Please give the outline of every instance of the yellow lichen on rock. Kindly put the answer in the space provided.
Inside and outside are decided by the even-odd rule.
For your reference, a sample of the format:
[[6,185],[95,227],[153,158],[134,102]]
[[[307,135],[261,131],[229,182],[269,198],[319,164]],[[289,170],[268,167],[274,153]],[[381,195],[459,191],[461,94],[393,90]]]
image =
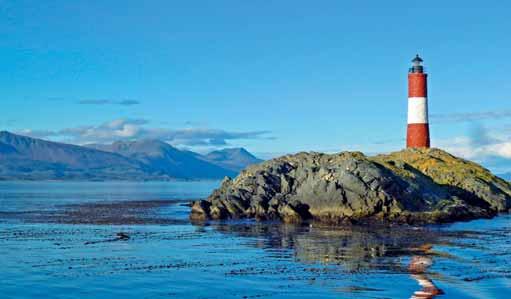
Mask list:
[[437,184],[460,188],[483,198],[487,199],[488,203],[500,211],[506,211],[509,207],[509,202],[505,195],[511,196],[511,184],[508,182],[494,175],[487,169],[476,163],[460,158],[454,156],[445,151],[434,148],[420,148],[416,149],[407,149],[397,152],[379,155],[371,158],[375,162],[380,163],[392,170],[399,175],[404,177],[415,178],[414,170],[418,171],[432,179]]

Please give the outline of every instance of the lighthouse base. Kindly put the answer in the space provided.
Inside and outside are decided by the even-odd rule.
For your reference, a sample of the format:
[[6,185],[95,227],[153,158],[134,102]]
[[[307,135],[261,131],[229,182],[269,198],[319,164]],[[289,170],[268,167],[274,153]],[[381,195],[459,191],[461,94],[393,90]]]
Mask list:
[[408,124],[407,131],[407,148],[430,148],[429,125],[430,124],[426,123],[424,124]]

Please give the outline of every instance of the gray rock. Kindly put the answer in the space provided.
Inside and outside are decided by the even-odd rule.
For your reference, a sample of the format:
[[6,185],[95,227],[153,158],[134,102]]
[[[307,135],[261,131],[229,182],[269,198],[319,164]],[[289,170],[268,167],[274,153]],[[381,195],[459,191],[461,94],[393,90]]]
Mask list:
[[225,179],[219,188],[212,193],[207,199],[193,204],[191,216],[192,220],[219,219],[252,218],[260,220],[279,219],[285,222],[300,222],[310,220],[338,223],[344,222],[381,221],[416,223],[428,223],[445,222],[495,216],[496,212],[509,210],[511,206],[511,186],[507,182],[496,177],[478,165],[455,157],[437,149],[426,150],[408,150],[370,158],[358,152],[348,152],[332,155],[311,152],[285,156],[252,166],[243,171],[234,179]]

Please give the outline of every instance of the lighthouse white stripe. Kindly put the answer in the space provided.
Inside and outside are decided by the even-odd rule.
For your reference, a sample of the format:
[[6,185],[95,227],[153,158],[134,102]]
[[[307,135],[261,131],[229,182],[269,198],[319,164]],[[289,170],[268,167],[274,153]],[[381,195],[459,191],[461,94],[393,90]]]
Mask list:
[[408,101],[408,124],[421,124],[428,123],[428,113],[427,98],[423,97],[410,97]]

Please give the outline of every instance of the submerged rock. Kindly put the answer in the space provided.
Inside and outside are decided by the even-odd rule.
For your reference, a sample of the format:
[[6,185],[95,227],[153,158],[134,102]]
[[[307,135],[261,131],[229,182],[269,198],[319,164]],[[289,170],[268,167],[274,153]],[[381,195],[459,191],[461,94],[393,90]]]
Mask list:
[[491,217],[500,212],[510,211],[511,205],[511,184],[493,175],[486,169],[474,163],[453,156],[439,149],[408,149],[398,152],[372,157],[368,157],[359,152],[344,152],[332,155],[312,152],[285,156],[254,165],[241,172],[235,179],[226,178],[219,187],[205,200],[193,202],[190,216],[192,220],[221,219],[254,218],[260,220],[280,219],[285,222],[300,222],[308,220],[336,223],[350,223],[370,221],[380,221],[404,223],[433,223]]

